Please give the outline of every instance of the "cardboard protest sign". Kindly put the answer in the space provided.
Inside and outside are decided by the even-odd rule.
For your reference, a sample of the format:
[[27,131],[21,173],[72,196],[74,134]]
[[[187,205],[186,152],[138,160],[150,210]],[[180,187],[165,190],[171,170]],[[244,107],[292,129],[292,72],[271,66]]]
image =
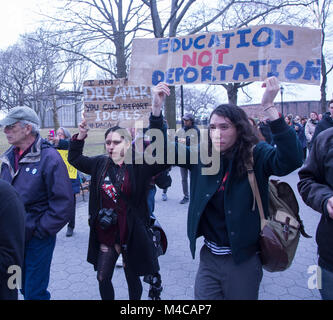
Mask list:
[[61,150],[57,149],[57,150],[61,156],[67,168],[67,169],[69,176],[70,179],[76,179],[77,177],[77,169],[71,165],[69,164],[68,159],[68,150]]
[[92,80],[84,81],[83,87],[84,99],[84,116],[90,128],[107,128],[118,125],[124,128],[144,127],[148,126],[151,109],[151,94],[150,87],[142,85],[138,82],[141,85],[129,86],[126,79],[119,79],[115,80]]
[[170,85],[191,84],[215,84],[227,82],[259,81],[271,76],[276,76],[280,81],[287,82],[312,84],[319,85],[320,81],[321,49],[321,30],[284,25],[262,25],[219,32],[199,34],[174,38],[134,39],[132,49],[132,55],[129,78],[129,83],[138,83],[148,85],[155,85],[163,80]]

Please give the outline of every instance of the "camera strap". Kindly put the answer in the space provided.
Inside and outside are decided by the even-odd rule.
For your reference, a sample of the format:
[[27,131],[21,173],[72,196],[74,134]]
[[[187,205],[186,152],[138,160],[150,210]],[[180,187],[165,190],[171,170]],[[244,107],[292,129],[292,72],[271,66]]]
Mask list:
[[[111,180],[107,181],[110,183],[106,191],[104,188],[104,190],[112,199],[117,209],[120,209],[118,201],[122,199],[126,202],[126,206],[127,205],[133,206],[132,202],[128,196],[122,191],[122,187],[125,180],[126,170],[126,165],[124,164],[118,168],[115,164],[114,166],[109,160],[105,166],[101,182],[101,186],[103,189],[103,185],[107,177]],[[102,197],[100,197],[100,207],[103,208],[102,201]]]
[[[131,208],[136,208],[136,206],[132,198],[125,194],[121,189],[121,187],[125,177],[126,171],[127,169],[130,177],[130,170],[132,169],[128,168],[125,164],[122,167],[123,173],[122,171],[123,176],[123,180],[120,186],[120,187],[114,185],[115,188],[118,195],[118,200],[122,199],[126,202],[126,206],[133,207]],[[102,174],[97,185],[98,187],[98,191],[100,194],[100,189],[102,186],[107,174],[109,173],[109,174],[113,175],[113,170],[108,169],[113,166],[112,162],[113,161],[108,158],[105,159],[104,169],[102,170]],[[102,198],[100,195],[99,198],[100,208],[103,208],[102,202]],[[115,202],[116,208],[120,209],[118,204],[119,203]],[[112,176],[110,178],[112,183],[113,182],[115,178]],[[118,175],[118,182],[120,179],[121,175]]]

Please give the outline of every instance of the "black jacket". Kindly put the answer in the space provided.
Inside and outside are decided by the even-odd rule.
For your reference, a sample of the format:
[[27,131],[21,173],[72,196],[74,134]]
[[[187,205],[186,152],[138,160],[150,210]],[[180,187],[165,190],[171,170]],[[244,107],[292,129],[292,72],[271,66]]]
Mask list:
[[19,168],[15,173],[14,166],[15,161],[14,146],[12,146],[4,153],[0,159],[2,161],[1,168],[0,177],[10,183],[17,191],[24,204],[26,212],[25,223],[26,229],[25,233],[27,242],[33,236],[44,238],[50,235],[54,236],[67,224],[74,211],[74,197],[67,169],[59,153],[45,140],[38,135],[29,152],[22,157],[19,161]]
[[316,239],[318,245],[319,261],[319,265],[324,268],[333,272],[333,220],[329,216],[326,208],[328,199],[333,196],[333,128],[330,128],[319,134],[314,142],[309,156],[306,161],[304,166],[299,172],[300,180],[298,184],[298,189],[304,202],[309,206],[322,214],[317,230]]
[[23,204],[16,191],[10,184],[1,179],[0,180],[0,257],[0,300],[7,299],[17,299],[17,289],[10,289],[7,284],[9,277],[16,274],[16,270],[8,273],[8,268],[11,266],[18,266],[22,269],[24,256],[25,234],[25,212]]
[[[148,165],[143,160],[143,164],[135,164],[136,158],[133,164],[126,164],[130,179],[131,198],[126,200],[128,205],[127,210],[128,237],[127,240],[127,254],[126,256],[128,267],[132,269],[136,274],[141,276],[156,273],[159,269],[158,261],[151,234],[148,230],[150,223],[150,217],[147,204],[148,191],[151,179],[155,175],[169,167],[168,165],[156,164]],[[91,175],[91,183],[89,199],[89,218],[90,232],[88,254],[87,261],[93,264],[96,271],[99,246],[95,225],[98,212],[100,209],[100,201],[101,179],[107,164],[112,165],[112,160],[107,156],[103,155],[95,157],[87,157],[82,155],[84,141],[80,140],[71,140],[70,144],[68,160],[75,167],[82,172]]]

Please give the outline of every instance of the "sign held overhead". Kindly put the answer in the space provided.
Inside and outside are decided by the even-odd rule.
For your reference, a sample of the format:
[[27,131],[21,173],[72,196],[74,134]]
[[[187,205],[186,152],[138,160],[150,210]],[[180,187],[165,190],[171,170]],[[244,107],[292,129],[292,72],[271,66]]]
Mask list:
[[84,116],[90,128],[102,128],[106,129],[113,126],[118,125],[125,128],[143,127],[147,127],[151,110],[151,91],[149,86],[141,85],[129,86],[126,79],[119,79],[115,80],[90,80],[84,81],[83,87],[84,99]]
[[262,25],[220,32],[199,34],[174,38],[134,39],[132,50],[132,57],[129,76],[129,84],[138,83],[151,86],[163,81],[170,85],[191,84],[215,84],[227,82],[261,81],[270,76],[275,76],[282,82],[302,83],[320,85],[321,49],[321,30],[284,25]]

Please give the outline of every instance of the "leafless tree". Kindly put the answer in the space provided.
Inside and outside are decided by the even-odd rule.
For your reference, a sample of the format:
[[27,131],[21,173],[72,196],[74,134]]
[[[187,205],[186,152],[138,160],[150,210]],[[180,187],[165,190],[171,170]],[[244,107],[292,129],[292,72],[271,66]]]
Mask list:
[[327,111],[327,91],[326,93],[327,85],[327,79],[328,75],[333,69],[333,56],[330,51],[326,49],[326,45],[332,32],[331,24],[329,23],[329,19],[332,13],[332,0],[323,0],[319,1],[316,1],[310,8],[313,14],[314,19],[313,23],[315,27],[321,28],[321,73],[322,79],[320,89],[321,93],[321,97],[320,101],[322,114]]
[[[124,78],[127,76],[128,64],[128,59],[130,55],[130,49],[132,41],[139,31],[147,32],[145,25],[148,18],[148,11],[140,1],[112,0],[63,0],[58,7],[58,14],[50,16],[44,15],[47,19],[53,23],[53,28],[56,28],[58,34],[63,34],[61,42],[54,41],[50,37],[49,41],[53,46],[65,51],[76,54],[85,59],[107,73],[109,78]],[[51,37],[56,33],[52,32]]]
[[37,48],[25,41],[21,41],[5,50],[0,53],[0,65],[1,71],[0,71],[2,80],[0,85],[2,94],[0,98],[3,106],[9,109],[15,106],[25,104],[31,106],[27,98],[31,91],[31,86],[37,71],[41,67]]
[[[207,117],[209,113],[209,110],[213,109],[216,105],[216,98],[213,92],[214,86],[205,86],[205,89],[202,90],[196,87],[185,87],[183,95],[184,97],[184,107],[185,111],[193,114],[197,118]],[[176,104],[180,106],[180,87],[177,87],[176,92]]]
[[[59,127],[58,116],[58,111],[63,105],[57,103],[60,88],[63,84],[65,78],[76,65],[76,77],[81,74],[77,72],[78,56],[74,56],[49,46],[44,37],[46,33],[42,28],[35,32],[22,36],[20,41],[6,50],[0,52],[0,76],[1,80],[0,87],[0,95],[1,107],[8,109],[18,105],[27,105],[36,111],[41,120],[41,126],[44,127],[45,114],[48,110],[52,110],[55,127]],[[75,77],[72,76],[73,82],[77,81]],[[74,91],[79,89],[73,88]]]
[[[29,43],[35,46],[38,50],[39,57],[41,64],[35,76],[35,85],[37,90],[38,96],[33,97],[32,101],[36,104],[35,109],[40,115],[43,123],[46,110],[52,110],[54,125],[56,130],[60,126],[58,118],[58,110],[63,106],[57,104],[57,91],[59,91],[60,87],[63,83],[65,78],[70,72],[78,58],[49,45],[48,41],[49,33],[43,29],[39,29],[34,33],[25,36],[24,39]],[[61,36],[58,36],[58,41],[61,42]],[[45,109],[45,103],[47,106]]]

